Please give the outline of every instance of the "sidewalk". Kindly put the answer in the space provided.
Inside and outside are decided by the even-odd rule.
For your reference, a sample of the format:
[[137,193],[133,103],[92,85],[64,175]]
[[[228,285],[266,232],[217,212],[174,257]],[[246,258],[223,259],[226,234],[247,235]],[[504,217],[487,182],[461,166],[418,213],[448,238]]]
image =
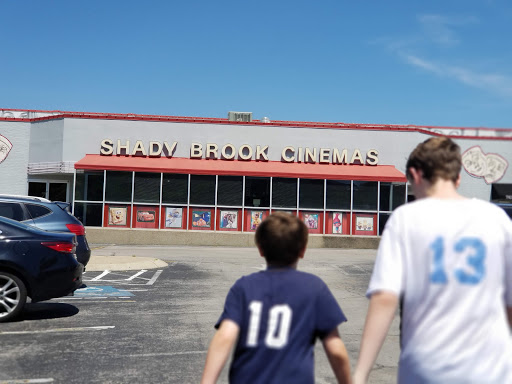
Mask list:
[[167,263],[157,258],[133,256],[98,256],[94,255],[94,250],[93,248],[90,260],[86,267],[86,271],[102,271],[106,270],[113,271],[137,270],[146,269],[153,269],[167,267]]

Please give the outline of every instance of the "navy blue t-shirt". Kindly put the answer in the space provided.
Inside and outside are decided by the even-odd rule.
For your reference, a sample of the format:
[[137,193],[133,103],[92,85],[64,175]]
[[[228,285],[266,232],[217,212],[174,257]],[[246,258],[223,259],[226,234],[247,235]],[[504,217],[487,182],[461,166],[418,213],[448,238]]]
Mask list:
[[224,319],[230,319],[239,325],[240,331],[229,373],[230,383],[314,383],[314,343],[317,337],[322,338],[331,332],[341,323],[347,320],[332,294],[324,282],[317,276],[290,268],[271,268],[240,278],[231,288],[227,296],[223,313],[215,326],[217,329]]

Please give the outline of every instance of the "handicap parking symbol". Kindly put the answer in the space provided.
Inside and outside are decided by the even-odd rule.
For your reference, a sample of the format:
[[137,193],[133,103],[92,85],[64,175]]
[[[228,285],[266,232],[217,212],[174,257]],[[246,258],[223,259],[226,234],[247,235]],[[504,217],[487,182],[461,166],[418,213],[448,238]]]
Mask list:
[[74,296],[77,297],[120,297],[135,296],[132,292],[125,290],[120,290],[110,286],[90,286],[88,287],[82,288],[75,291]]

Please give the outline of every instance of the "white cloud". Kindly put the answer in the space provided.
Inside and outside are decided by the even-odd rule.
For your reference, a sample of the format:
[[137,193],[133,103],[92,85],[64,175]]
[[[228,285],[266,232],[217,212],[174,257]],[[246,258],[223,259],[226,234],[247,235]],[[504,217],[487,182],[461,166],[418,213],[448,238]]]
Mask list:
[[400,56],[409,64],[435,74],[440,77],[444,77],[452,79],[469,86],[487,91],[487,92],[496,93],[508,97],[512,97],[512,77],[493,73],[478,73],[469,69],[457,66],[453,66],[437,62],[426,60],[410,54],[401,53]]
[[427,38],[436,43],[447,46],[456,45],[460,41],[453,27],[458,27],[470,24],[473,24],[479,22],[477,18],[470,16],[447,17],[442,15],[432,14],[424,14],[417,17]]

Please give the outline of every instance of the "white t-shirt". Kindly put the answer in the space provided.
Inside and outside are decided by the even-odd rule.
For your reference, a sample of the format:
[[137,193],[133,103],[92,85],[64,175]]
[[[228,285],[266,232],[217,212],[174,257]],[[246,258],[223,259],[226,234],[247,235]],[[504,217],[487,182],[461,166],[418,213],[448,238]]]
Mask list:
[[398,383],[464,383],[499,384],[512,383],[512,338],[506,315],[506,306],[512,307],[512,222],[502,209],[490,203],[474,199],[447,200],[443,199],[425,198],[399,207],[391,216],[385,226],[367,296],[377,291],[390,291],[402,298],[401,351]]

